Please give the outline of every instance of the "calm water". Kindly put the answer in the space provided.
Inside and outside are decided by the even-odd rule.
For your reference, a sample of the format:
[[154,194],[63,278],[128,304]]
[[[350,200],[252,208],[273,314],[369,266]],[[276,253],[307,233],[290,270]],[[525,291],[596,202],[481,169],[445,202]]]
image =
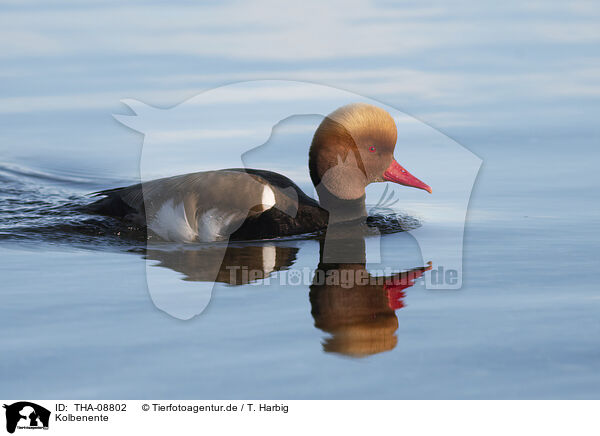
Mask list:
[[[24,28],[18,47],[3,50],[0,144],[0,347],[0,397],[22,398],[598,398],[600,391],[600,294],[597,286],[600,210],[595,194],[600,187],[597,169],[600,156],[599,101],[598,7],[586,3],[489,6],[468,2],[447,11],[443,3],[424,7],[409,3],[398,9],[382,2],[324,11],[333,33],[324,32],[318,22],[290,22],[286,36],[306,43],[298,47],[280,35],[285,31],[274,25],[259,30],[242,6],[220,5],[198,7],[182,2],[169,7],[173,23],[164,22],[164,6],[134,6],[118,12],[123,19],[115,24],[116,4],[80,6],[61,3],[52,8],[31,3],[3,5],[8,31]],[[89,201],[89,192],[137,181],[143,137],[115,121],[110,114],[128,112],[118,101],[131,96],[165,108],[217,85],[255,78],[297,79],[319,82],[376,98],[408,112],[454,139],[484,160],[471,199],[465,233],[463,287],[456,291],[426,291],[421,279],[404,291],[403,307],[391,310],[383,293],[353,293],[349,303],[338,290],[276,285],[290,268],[313,271],[319,264],[319,240],[308,238],[245,244],[230,248],[228,262],[263,265],[273,251],[277,260],[270,268],[271,284],[217,285],[208,308],[193,320],[181,321],[156,308],[147,290],[145,257],[156,260],[159,270],[193,286],[205,280],[194,263],[207,254],[198,250],[185,254],[146,253],[144,242],[112,221],[80,214],[72,207]],[[381,236],[381,259],[399,271],[426,265],[413,238],[403,231]],[[308,191],[306,162],[272,154],[273,162],[257,157],[251,165],[283,170]],[[413,206],[413,194],[399,190],[399,211]],[[203,156],[200,167],[222,166],[223,156]],[[380,312],[381,324],[370,324],[363,308]],[[269,23],[278,22],[281,13],[270,9]],[[228,34],[243,42],[243,48],[231,43]],[[293,149],[304,153],[298,136]],[[190,30],[176,38],[177,28]],[[336,35],[347,31],[346,41]]]

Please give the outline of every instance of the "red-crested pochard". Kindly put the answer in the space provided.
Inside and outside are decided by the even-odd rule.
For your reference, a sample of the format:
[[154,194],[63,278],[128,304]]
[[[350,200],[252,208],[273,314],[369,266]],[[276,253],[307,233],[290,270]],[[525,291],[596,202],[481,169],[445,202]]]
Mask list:
[[396,124],[388,112],[373,105],[358,103],[341,107],[325,117],[315,132],[309,152],[309,171],[319,197],[319,203],[306,195],[288,177],[266,170],[238,168],[194,173],[159,179],[130,186],[97,192],[104,197],[88,206],[90,212],[119,218],[127,222],[144,227],[165,240],[185,242],[202,241],[264,239],[312,232],[325,228],[328,224],[365,219],[367,215],[365,204],[365,188],[370,183],[388,181],[425,190],[431,193],[431,188],[404,169],[393,157],[397,136]]

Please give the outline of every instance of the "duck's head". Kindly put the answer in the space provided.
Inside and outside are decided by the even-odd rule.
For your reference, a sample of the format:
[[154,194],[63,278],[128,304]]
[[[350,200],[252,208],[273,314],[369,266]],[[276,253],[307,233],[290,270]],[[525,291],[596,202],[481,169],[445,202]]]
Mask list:
[[394,151],[397,138],[397,130],[395,122],[388,112],[371,104],[357,103],[341,107],[330,114],[321,122],[314,135],[309,154],[309,165],[311,178],[321,197],[325,190],[333,196],[343,200],[355,200],[364,196],[366,186],[371,183],[388,181],[425,190],[431,193],[430,187],[412,175],[394,159]]

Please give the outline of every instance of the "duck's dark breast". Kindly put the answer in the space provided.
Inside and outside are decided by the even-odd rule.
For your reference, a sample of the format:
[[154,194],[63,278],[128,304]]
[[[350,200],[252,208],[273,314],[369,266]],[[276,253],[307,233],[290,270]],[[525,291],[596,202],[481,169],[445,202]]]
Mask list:
[[248,216],[241,226],[229,238],[235,240],[265,239],[313,232],[326,228],[328,221],[328,213],[315,200],[308,196],[290,179],[280,174],[264,170],[235,168],[228,171],[238,171],[261,177],[271,185],[279,189],[292,188],[296,191],[298,198],[298,208],[296,216],[292,217],[275,206],[260,214]]

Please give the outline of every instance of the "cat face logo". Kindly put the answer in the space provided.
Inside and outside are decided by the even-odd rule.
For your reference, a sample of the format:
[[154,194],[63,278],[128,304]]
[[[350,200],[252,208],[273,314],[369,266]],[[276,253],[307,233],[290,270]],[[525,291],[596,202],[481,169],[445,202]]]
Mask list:
[[51,412],[45,408],[34,403],[23,401],[3,406],[6,410],[6,428],[9,433],[14,433],[16,429],[48,429],[50,416]]

